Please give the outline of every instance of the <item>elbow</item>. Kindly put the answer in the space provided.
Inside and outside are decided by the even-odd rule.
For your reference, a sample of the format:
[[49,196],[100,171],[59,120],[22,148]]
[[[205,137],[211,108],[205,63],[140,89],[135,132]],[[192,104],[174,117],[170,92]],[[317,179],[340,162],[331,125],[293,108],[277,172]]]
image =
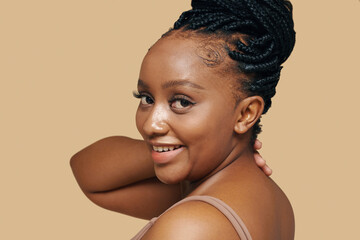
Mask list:
[[70,158],[70,167],[75,178],[79,186],[84,193],[87,193],[87,183],[85,175],[82,173],[84,173],[84,169],[82,169],[83,164],[81,164],[81,159],[78,154],[77,152],[75,155]]
[[81,152],[79,152],[70,158],[70,165],[71,169],[76,181],[80,188],[86,195],[94,193],[101,192],[102,190],[102,186],[103,182],[101,177],[102,176],[95,173],[98,172],[93,170],[98,168],[92,166],[91,161],[87,155],[85,154],[81,154]]
[[77,153],[71,157],[70,160],[69,165],[70,163],[70,168],[72,169],[73,173],[75,176],[76,178],[77,168],[78,168],[80,159],[78,157],[78,153]]

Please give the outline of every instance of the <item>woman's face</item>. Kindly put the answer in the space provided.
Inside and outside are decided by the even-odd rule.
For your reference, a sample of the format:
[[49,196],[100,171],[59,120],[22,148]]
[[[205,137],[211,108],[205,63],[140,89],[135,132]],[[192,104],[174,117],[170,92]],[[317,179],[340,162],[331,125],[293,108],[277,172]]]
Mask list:
[[202,179],[216,170],[230,154],[236,143],[236,135],[233,130],[236,120],[236,116],[234,108],[235,102],[231,89],[231,84],[233,80],[229,79],[230,74],[221,74],[219,69],[224,67],[224,62],[214,67],[207,66],[202,58],[196,53],[199,48],[199,43],[195,40],[179,39],[171,37],[161,38],[149,51],[142,62],[138,85],[139,98],[141,98],[136,115],[136,123],[139,131],[151,150],[155,171],[158,178],[165,183],[177,183],[184,180],[189,180],[193,181]]

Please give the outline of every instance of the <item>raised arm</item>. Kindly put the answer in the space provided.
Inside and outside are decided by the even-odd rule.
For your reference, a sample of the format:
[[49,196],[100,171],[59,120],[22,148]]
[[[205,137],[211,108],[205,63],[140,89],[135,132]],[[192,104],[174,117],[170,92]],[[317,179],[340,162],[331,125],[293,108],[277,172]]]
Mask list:
[[[182,198],[180,184],[176,185],[167,185],[162,183],[156,178],[153,167],[153,163],[150,156],[150,152],[143,141],[120,136],[113,136],[98,141],[85,148],[73,156],[70,161],[71,166],[76,179],[80,187],[86,196],[96,204],[104,208],[140,218],[149,219],[159,215],[173,204]],[[261,143],[257,141],[254,146],[255,152],[255,161],[264,172],[265,174],[270,175],[271,171],[257,151],[261,148]]]
[[76,179],[80,187],[87,197],[96,204],[107,209],[119,212],[133,216],[148,219],[157,216],[170,206],[181,198],[179,185],[166,185],[157,180],[153,168],[153,164],[150,158],[150,153],[143,141],[131,139],[126,137],[114,136],[97,141],[74,155],[71,159],[70,163]]

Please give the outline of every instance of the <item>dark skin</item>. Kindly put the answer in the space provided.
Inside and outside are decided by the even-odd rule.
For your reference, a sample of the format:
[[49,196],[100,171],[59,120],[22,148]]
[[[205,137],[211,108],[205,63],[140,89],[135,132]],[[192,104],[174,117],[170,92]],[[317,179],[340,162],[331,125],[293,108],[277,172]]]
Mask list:
[[[136,118],[137,127],[145,141],[131,139],[124,137],[110,137],[91,145],[73,156],[71,163],[76,179],[87,197],[95,203],[105,208],[133,216],[148,219],[159,215],[176,202],[188,195],[208,195],[222,199],[242,218],[254,239],[293,239],[294,229],[294,221],[291,206],[285,195],[277,185],[261,171],[256,163],[263,166],[265,173],[271,172],[250,145],[251,129],[261,115],[264,104],[261,97],[255,96],[244,98],[239,104],[235,103],[230,87],[234,80],[229,76],[224,77],[216,68],[209,68],[195,52],[198,45],[197,41],[167,37],[158,41],[150,50],[144,59],[140,73],[138,88],[141,98]],[[239,239],[230,222],[216,209],[207,204],[197,201],[182,204],[165,213],[146,234],[142,239]],[[166,153],[155,152],[161,148],[174,148]],[[227,57],[224,61],[233,61]]]

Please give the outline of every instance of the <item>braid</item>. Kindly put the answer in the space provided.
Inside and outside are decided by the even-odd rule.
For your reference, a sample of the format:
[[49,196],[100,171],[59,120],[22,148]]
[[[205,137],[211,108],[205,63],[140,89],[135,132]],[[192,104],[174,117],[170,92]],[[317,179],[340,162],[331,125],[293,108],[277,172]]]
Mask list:
[[[169,31],[183,29],[184,31],[191,30],[196,31],[222,39],[226,42],[226,49],[230,58],[237,62],[240,72],[249,74],[250,80],[242,80],[242,90],[251,95],[258,95],[263,98],[265,104],[263,114],[267,112],[272,103],[271,98],[276,94],[276,87],[280,78],[281,64],[284,63],[291,53],[295,43],[295,36],[294,25],[292,17],[292,4],[287,0],[192,0],[192,9],[183,13],[175,23],[174,28]],[[255,125],[253,129],[253,141],[257,136],[261,131],[260,120]],[[248,36],[245,42],[240,36]]]

